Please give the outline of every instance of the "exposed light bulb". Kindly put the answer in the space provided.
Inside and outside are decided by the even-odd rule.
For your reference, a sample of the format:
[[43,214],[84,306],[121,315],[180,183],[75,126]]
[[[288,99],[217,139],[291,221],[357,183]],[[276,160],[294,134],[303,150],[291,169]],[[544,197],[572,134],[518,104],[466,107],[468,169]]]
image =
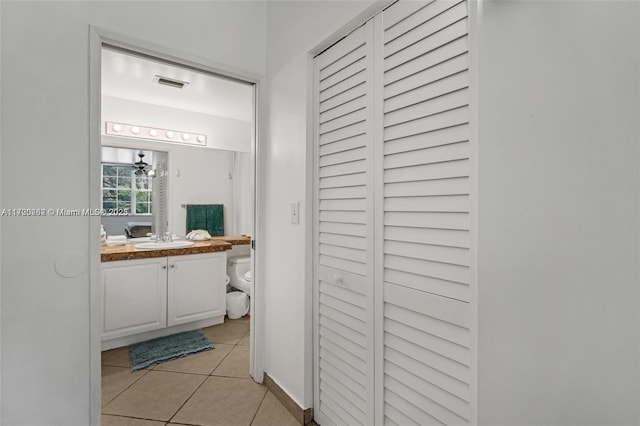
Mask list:
[[168,138],[173,138],[174,134],[172,131],[168,131],[167,130],[166,135]]
[[190,136],[188,133],[183,133],[182,135],[182,139],[186,141],[187,140],[189,140]]
[[203,142],[205,141],[205,137],[202,135],[198,135],[197,139],[199,142]]
[[139,127],[135,126],[134,125],[131,129],[131,132],[134,134],[138,134],[140,130]]
[[157,135],[157,131],[155,129],[151,129],[150,131],[149,129],[149,135],[153,137],[155,137]]
[[113,127],[112,127],[115,132],[120,132],[122,130],[122,126],[119,124],[114,124]]

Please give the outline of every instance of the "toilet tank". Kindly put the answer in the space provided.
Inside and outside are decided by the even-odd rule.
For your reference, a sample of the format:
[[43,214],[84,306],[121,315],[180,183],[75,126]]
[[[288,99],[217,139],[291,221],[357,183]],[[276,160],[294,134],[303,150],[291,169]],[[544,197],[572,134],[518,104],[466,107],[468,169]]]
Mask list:
[[238,282],[241,277],[251,269],[251,261],[250,257],[235,257],[233,258],[229,258],[227,264],[227,273],[230,278],[230,282]]

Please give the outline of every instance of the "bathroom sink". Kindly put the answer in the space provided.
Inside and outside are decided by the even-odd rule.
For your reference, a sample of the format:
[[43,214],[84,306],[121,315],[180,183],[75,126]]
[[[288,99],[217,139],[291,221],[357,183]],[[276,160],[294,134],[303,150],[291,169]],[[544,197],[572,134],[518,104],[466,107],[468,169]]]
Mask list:
[[190,247],[195,244],[191,241],[175,241],[171,242],[145,242],[134,245],[138,249],[156,250],[163,249],[169,249]]

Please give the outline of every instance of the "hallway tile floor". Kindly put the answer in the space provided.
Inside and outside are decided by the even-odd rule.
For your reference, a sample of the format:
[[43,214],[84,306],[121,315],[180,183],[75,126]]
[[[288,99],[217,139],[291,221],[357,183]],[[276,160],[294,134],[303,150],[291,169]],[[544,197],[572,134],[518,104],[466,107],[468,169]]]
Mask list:
[[214,345],[215,349],[164,363],[131,373],[127,346],[102,352],[102,426],[155,426],[178,425],[219,426],[295,426],[299,424],[287,410],[265,386],[256,383],[249,377],[249,316],[236,320],[225,319],[225,323],[204,329],[204,333]]

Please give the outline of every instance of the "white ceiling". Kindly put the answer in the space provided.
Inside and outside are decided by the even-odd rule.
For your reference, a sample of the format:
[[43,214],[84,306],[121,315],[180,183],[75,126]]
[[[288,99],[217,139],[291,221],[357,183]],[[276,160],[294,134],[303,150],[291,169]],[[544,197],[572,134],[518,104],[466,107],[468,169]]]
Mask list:
[[[152,60],[112,50],[102,49],[102,95],[115,97],[196,112],[252,122],[253,116],[253,89],[252,85],[221,78],[209,74],[175,66],[156,60]],[[153,82],[156,75],[190,82],[189,85],[182,89],[165,86]]]
[[107,163],[132,164],[140,159],[138,156],[139,153],[145,154],[142,160],[152,165],[154,152],[147,150],[136,150],[103,146],[101,149],[101,161]]

